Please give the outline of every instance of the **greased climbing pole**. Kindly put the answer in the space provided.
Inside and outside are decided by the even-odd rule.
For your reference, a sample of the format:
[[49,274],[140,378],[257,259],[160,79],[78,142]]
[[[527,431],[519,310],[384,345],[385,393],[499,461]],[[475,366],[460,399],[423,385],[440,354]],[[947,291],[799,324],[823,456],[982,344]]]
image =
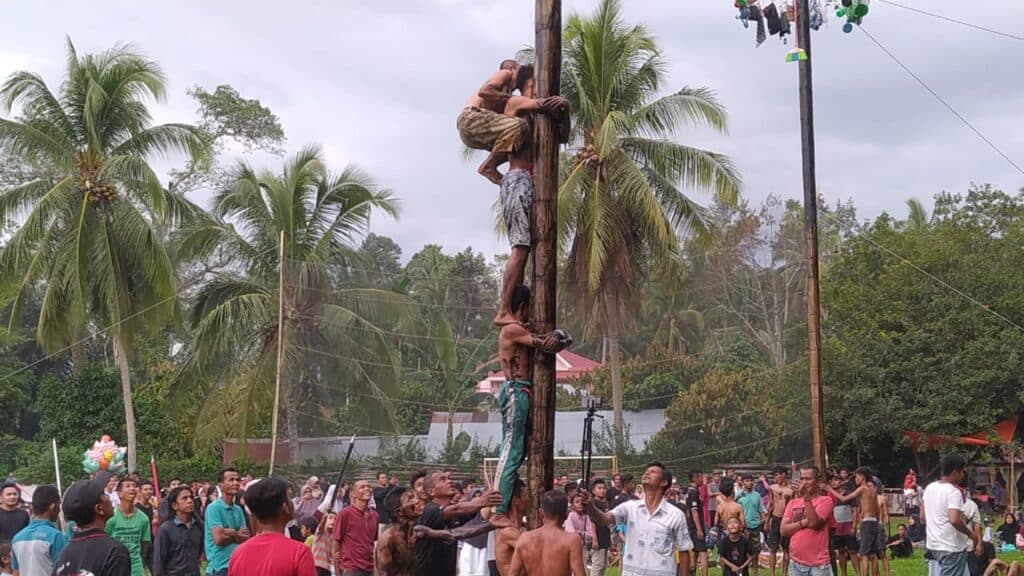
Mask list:
[[[536,115],[534,182],[535,189],[531,221],[533,233],[533,294],[531,316],[532,332],[544,334],[554,330],[556,323],[557,270],[557,208],[559,136],[555,121],[548,115]],[[554,436],[556,396],[555,379],[555,355],[537,351],[533,377],[533,400],[531,410],[531,429],[528,445],[528,486],[533,505],[529,510],[530,527],[539,527],[540,496],[554,485]],[[537,97],[542,98],[560,94],[561,40],[561,0],[535,0],[535,40]]]

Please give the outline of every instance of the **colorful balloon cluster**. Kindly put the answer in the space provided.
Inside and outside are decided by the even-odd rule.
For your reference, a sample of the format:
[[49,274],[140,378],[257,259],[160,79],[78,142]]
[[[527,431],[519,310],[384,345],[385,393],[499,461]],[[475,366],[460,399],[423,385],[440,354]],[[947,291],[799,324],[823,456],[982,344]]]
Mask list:
[[852,32],[854,24],[860,25],[863,19],[869,12],[869,0],[841,0],[841,5],[837,6],[836,15],[839,18],[847,18],[842,28],[845,33]]
[[98,441],[94,442],[93,447],[83,453],[82,467],[85,473],[90,474],[103,470],[118,474],[122,473],[125,468],[124,458],[126,454],[126,449],[117,445],[109,435],[103,435]]

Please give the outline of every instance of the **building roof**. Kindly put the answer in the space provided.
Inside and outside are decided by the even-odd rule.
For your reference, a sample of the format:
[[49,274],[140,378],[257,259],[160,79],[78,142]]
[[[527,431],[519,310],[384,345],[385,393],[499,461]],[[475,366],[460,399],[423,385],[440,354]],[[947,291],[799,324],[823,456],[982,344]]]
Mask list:
[[[564,350],[556,354],[556,383],[566,383],[573,379],[588,373],[603,365],[600,363],[568,350]],[[488,372],[487,377],[480,381],[477,387],[478,391],[494,393],[498,384],[505,380],[504,374],[499,370]],[[498,362],[496,356],[490,363]]]

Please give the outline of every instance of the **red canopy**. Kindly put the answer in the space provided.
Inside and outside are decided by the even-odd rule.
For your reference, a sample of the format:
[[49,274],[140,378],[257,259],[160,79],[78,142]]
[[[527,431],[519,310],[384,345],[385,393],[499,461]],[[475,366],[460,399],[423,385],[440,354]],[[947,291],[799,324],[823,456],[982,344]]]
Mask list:
[[992,429],[957,438],[949,436],[919,433],[921,432],[905,431],[902,436],[907,439],[915,451],[922,449],[929,450],[939,446],[957,443],[970,446],[989,446],[995,444],[1008,444],[1013,441],[1017,428],[1019,416],[1015,415],[1008,419],[995,425]]

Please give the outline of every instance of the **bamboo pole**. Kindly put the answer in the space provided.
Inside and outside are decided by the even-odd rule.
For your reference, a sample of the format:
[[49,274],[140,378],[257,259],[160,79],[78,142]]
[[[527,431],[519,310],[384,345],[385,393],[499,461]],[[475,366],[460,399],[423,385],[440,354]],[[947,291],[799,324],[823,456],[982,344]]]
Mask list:
[[276,459],[279,421],[281,380],[283,365],[284,335],[284,250],[285,231],[281,230],[279,238],[279,305],[276,365],[275,388],[272,419],[272,440],[268,476],[273,476]]

